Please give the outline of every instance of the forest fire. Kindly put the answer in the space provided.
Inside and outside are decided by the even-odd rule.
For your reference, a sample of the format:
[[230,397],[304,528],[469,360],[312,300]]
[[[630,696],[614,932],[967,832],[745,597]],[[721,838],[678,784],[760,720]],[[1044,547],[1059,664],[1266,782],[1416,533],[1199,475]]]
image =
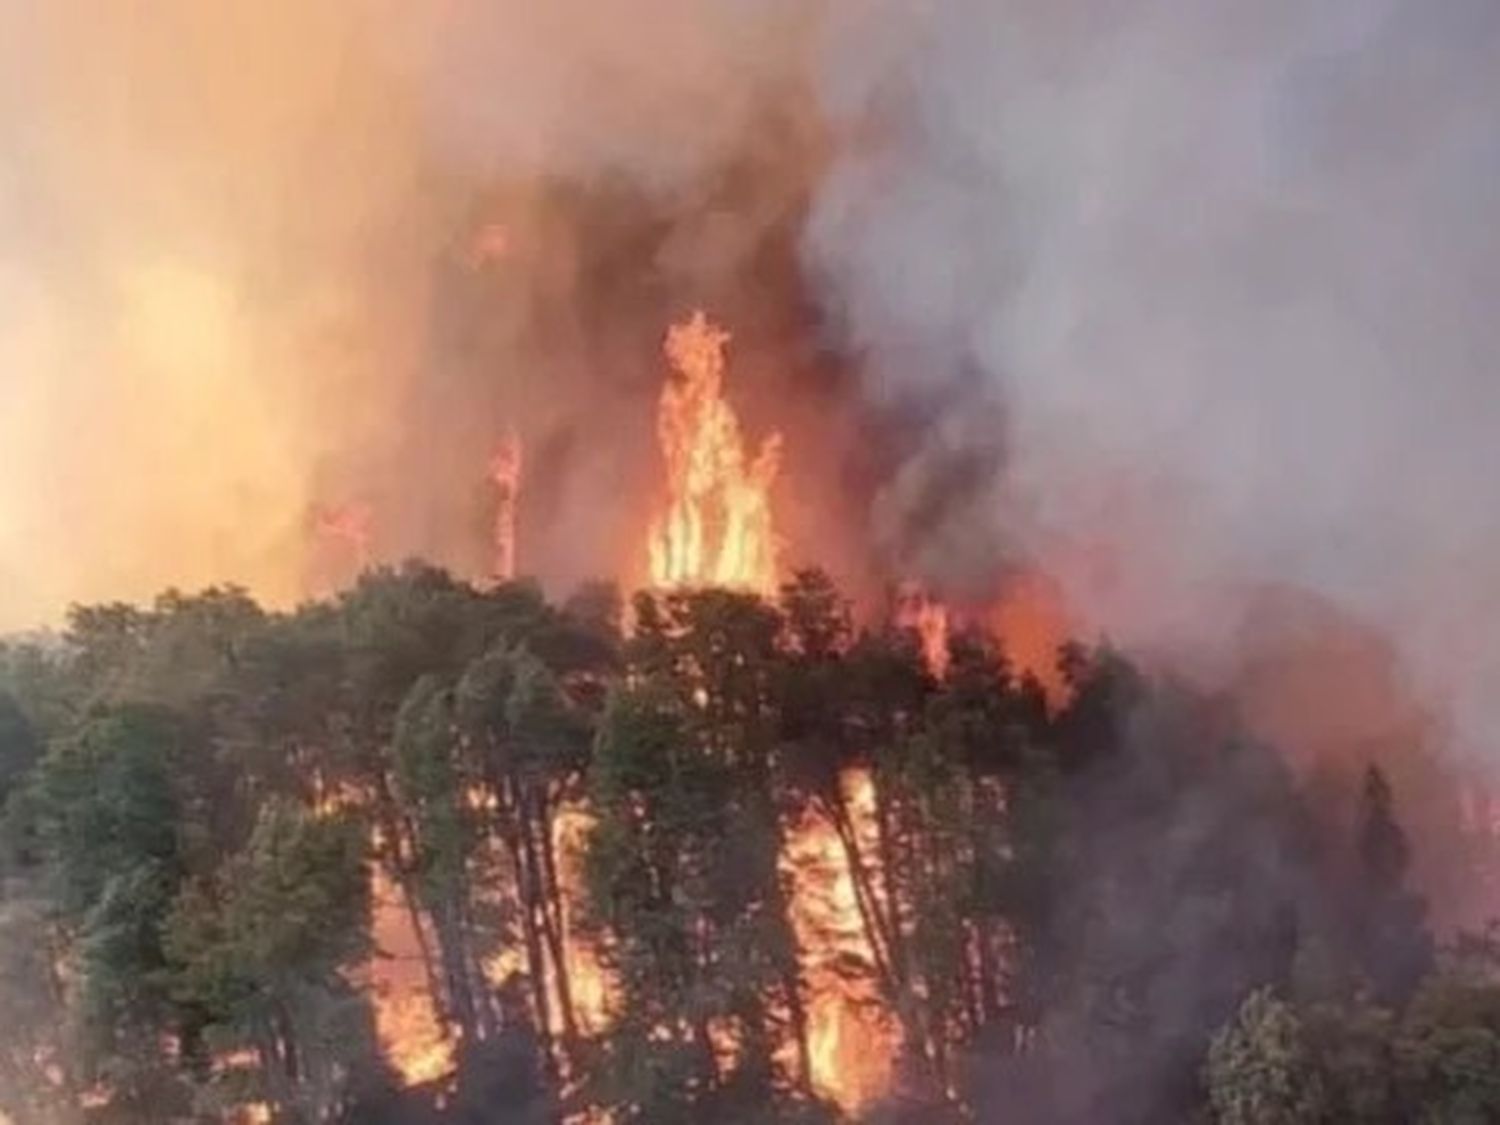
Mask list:
[[[657,640],[670,658],[637,661],[615,618],[555,608],[516,579],[523,448],[511,431],[487,463],[493,514],[484,579],[461,581],[435,570],[377,571],[334,604],[340,643],[351,643],[349,691],[371,667],[400,678],[415,645],[446,643],[458,612],[501,627],[468,650],[365,705],[384,718],[366,732],[375,782],[336,785],[309,810],[327,825],[378,809],[394,839],[377,830],[354,864],[369,893],[359,913],[377,952],[359,940],[338,970],[363,1001],[400,1104],[452,1107],[488,1066],[520,1092],[543,1088],[550,1118],[575,1125],[611,1122],[619,1106],[693,1104],[685,1120],[710,1120],[745,1087],[805,1107],[816,1100],[849,1121],[910,1103],[973,1118],[968,1069],[980,1050],[1040,1050],[1041,1026],[1014,999],[1045,991],[1026,929],[1012,922],[1009,885],[1043,888],[1047,837],[1011,843],[1031,827],[1011,809],[1061,784],[1052,773],[1026,793],[1016,738],[1073,739],[1047,726],[1067,709],[1074,686],[1057,667],[1071,623],[1061,592],[1041,574],[1010,575],[988,607],[950,603],[922,581],[897,581],[884,615],[859,622],[826,577],[784,573],[771,495],[780,470],[781,439],[773,433],[752,456],[724,389],[728,335],[699,313],[666,334],[671,373],[657,415],[668,501],[646,532],[655,588],[673,592]],[[246,1047],[244,1120],[283,1120],[276,1068],[296,1053]],[[310,529],[317,539],[369,561],[372,510],[353,506],[319,512]],[[894,703],[871,669],[898,670]],[[369,659],[382,643],[399,654],[385,664]],[[360,711],[338,720],[355,731]]]
[[946,675],[950,659],[949,648],[951,621],[949,608],[922,588],[920,584],[908,581],[902,584],[896,595],[895,620],[896,627],[912,631],[917,637],[925,664],[932,674],[940,679]]
[[1187,5],[1124,3],[1102,20],[1057,18],[1057,5],[526,0],[234,4],[0,1],[0,833],[0,1125],[238,1121],[282,1125],[748,1125],[1500,1120],[1500,840],[1500,530],[1493,508],[1499,401],[1494,113],[1500,94],[1500,5],[1270,1],[1231,21]]
[[1041,687],[1051,705],[1058,706],[1066,699],[1068,688],[1059,664],[1060,647],[1069,636],[1072,625],[1060,589],[1042,574],[1031,572],[1013,579],[989,613],[987,624],[1002,643],[1007,660],[1016,673],[1032,676]]
[[658,435],[667,476],[665,509],[654,519],[649,534],[650,575],[657,587],[719,586],[771,594],[777,589],[779,548],[772,519],[771,489],[780,468],[781,436],[772,433],[753,455],[748,450],[736,412],[724,397],[728,335],[699,311],[667,332],[664,351],[674,373],[661,393],[658,416]]
[[[823,811],[809,809],[787,839],[781,860],[792,886],[791,914],[808,989],[808,1040],[812,1088],[850,1114],[856,1114],[889,1091],[900,1040],[899,1031],[877,987],[873,953],[862,916],[848,850]],[[868,854],[874,850],[875,828],[872,780],[866,770],[853,770],[839,779],[858,846]]]
[[[544,978],[548,1035],[563,1042],[572,1034],[595,1036],[606,1033],[615,1015],[616,990],[594,944],[583,934],[580,919],[585,899],[583,856],[593,819],[583,801],[575,799],[564,802],[555,813],[552,826],[552,840],[559,894],[558,944],[566,980],[551,957],[543,953],[538,971]],[[514,974],[532,972],[526,951],[507,947],[485,966],[485,978],[497,989],[504,988]],[[565,1073],[568,1068],[568,1058],[561,1060]]]
[[[788,914],[795,940],[805,1015],[805,1063],[794,1062],[791,1042],[779,1048],[794,1071],[805,1065],[807,1088],[854,1116],[892,1091],[904,1036],[888,995],[893,983],[885,942],[900,941],[901,912],[890,902],[877,823],[875,779],[863,766],[842,772],[835,806],[809,805],[781,829],[778,865],[789,886]],[[780,469],[781,438],[772,433],[752,455],[737,414],[725,397],[727,333],[698,311],[666,332],[664,351],[671,368],[657,407],[666,501],[646,532],[652,582],[660,589],[724,588],[772,597],[784,579],[771,493]],[[532,980],[529,1002],[555,1052],[560,1075],[573,1073],[576,1038],[607,1036],[619,1017],[620,992],[601,950],[578,923],[587,896],[583,861],[596,820],[585,797],[565,797],[551,814],[551,843],[557,899],[550,908],[508,902],[507,911],[539,910],[544,941],[505,944],[483,965],[482,976],[497,995],[516,981]],[[448,1078],[456,1067],[458,1034],[440,1015],[433,935],[422,914],[383,873],[376,880],[375,938],[382,953],[369,968],[378,1035],[387,1058],[405,1086],[416,1087]],[[889,623],[913,634],[923,663],[937,682],[947,678],[954,629],[965,623],[996,626],[1012,670],[1035,677],[1055,704],[1064,698],[1055,660],[1065,621],[1057,591],[1039,578],[1012,581],[988,614],[959,614],[920,581],[898,582],[889,609]],[[493,494],[490,581],[501,584],[517,577],[517,517],[522,471],[521,439],[511,430],[487,463]],[[720,1069],[733,1070],[744,1052],[735,1021],[717,1016],[706,1025]],[[363,545],[369,538],[369,513],[352,511],[319,522],[320,533]],[[467,793],[472,814],[493,818],[502,805],[494,790],[480,784]],[[536,861],[518,853],[501,862],[527,867]]]
[[[598,948],[582,934],[579,922],[585,901],[583,859],[593,819],[582,801],[574,801],[560,807],[554,823],[554,844],[557,854],[562,897],[562,919],[565,955],[569,974],[570,1000],[578,1026],[584,1034],[596,1035],[606,1032],[614,1017],[617,990],[600,958]],[[560,1035],[565,1029],[560,1026],[553,1030]]]
[[372,935],[377,952],[366,968],[374,1004],[376,1034],[384,1056],[404,1086],[416,1086],[442,1079],[452,1071],[456,1049],[451,1035],[440,1019],[428,981],[429,940],[422,932],[423,921],[396,884],[377,866],[372,875]]

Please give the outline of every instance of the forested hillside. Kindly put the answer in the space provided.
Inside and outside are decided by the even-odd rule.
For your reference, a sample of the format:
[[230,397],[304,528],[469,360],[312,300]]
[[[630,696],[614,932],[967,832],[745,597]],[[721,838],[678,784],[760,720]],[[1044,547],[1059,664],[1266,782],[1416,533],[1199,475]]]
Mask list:
[[[1071,646],[1058,654],[1066,691],[1054,697],[1007,665],[1004,636],[955,635],[940,677],[909,630],[857,624],[823,576],[803,573],[772,602],[722,590],[638,596],[626,610],[610,588],[588,588],[559,606],[523,582],[483,590],[415,565],[370,574],[336,600],[274,614],[234,589],[75,609],[63,638],[7,646],[0,661],[0,796],[6,811],[0,916],[0,1113],[15,1122],[822,1122],[1468,1122],[1500,1120],[1500,993],[1483,937],[1438,947],[1407,884],[1400,801],[1377,770],[1342,780],[1360,794],[1351,824],[1304,796],[1274,751],[1245,736],[1230,706],[1145,674],[1117,651]],[[390,1022],[381,919],[404,919],[419,949],[408,983],[432,1009],[443,1066],[421,1076],[402,1066]]]

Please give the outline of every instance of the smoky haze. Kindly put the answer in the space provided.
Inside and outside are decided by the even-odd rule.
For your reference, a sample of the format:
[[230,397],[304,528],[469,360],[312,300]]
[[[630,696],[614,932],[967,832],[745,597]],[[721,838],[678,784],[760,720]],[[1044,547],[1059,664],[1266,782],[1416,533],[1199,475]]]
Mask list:
[[[68,601],[146,597],[164,586],[239,581],[280,602],[319,585],[309,515],[321,504],[372,504],[376,558],[419,552],[473,573],[483,569],[485,462],[510,423],[526,432],[532,506],[546,526],[523,528],[522,566],[568,579],[621,572],[645,519],[629,499],[647,479],[663,320],[702,300],[737,332],[742,388],[774,380],[786,356],[756,344],[805,330],[764,265],[768,237],[790,243],[820,339],[789,348],[799,361],[825,347],[859,366],[866,400],[897,421],[879,440],[889,466],[860,531],[901,568],[960,592],[1015,564],[1050,572],[1091,627],[1228,676],[1264,636],[1265,586],[1304,586],[1385,637],[1398,684],[1478,744],[1500,686],[1500,646],[1488,621],[1500,597],[1500,519],[1494,514],[1499,178],[1500,13],[1479,0],[1232,4],[843,3],[316,3],[116,4],[0,2],[0,628],[53,621]],[[783,425],[793,458],[816,440],[823,404],[790,422],[752,411],[754,429]],[[815,495],[787,499],[806,526],[828,525]],[[858,448],[857,421],[843,415],[834,444]]]
[[[1481,749],[1500,694],[1500,515],[1497,510],[1500,324],[1493,307],[1500,277],[1500,8],[1473,0],[1181,5],[1149,2],[1068,5],[966,0],[946,5],[863,5],[833,37],[819,88],[848,145],[826,179],[809,223],[806,258],[829,292],[840,341],[863,358],[876,392],[894,399],[939,388],[958,404],[911,472],[999,436],[972,425],[971,402],[1005,404],[1005,469],[949,516],[955,526],[927,567],[959,582],[1009,552],[1043,559],[1097,625],[1135,643],[1191,653],[1197,667],[1236,650],[1264,584],[1301,585],[1388,633],[1423,699],[1452,716],[1468,749]],[[987,538],[966,533],[974,525],[1004,530]]]
[[[789,4],[705,8],[677,0],[635,4],[264,2],[124,4],[0,2],[0,629],[54,621],[68,601],[146,598],[164,586],[238,582],[279,603],[319,585],[311,525],[319,505],[372,505],[376,558],[418,553],[469,567],[481,526],[485,463],[508,423],[530,423],[556,458],[581,407],[613,408],[609,394],[585,398],[599,364],[584,327],[558,313],[587,297],[576,220],[589,208],[545,199],[544,178],[627,176],[644,196],[675,202],[740,140],[749,120],[800,65],[798,15]],[[505,234],[492,244],[511,279],[470,281],[503,289],[512,312],[495,316],[494,303],[453,326],[465,275],[501,271],[472,254],[481,230],[498,220]],[[608,496],[581,486],[568,496],[573,506],[601,505]],[[656,319],[638,361],[649,365],[663,325]],[[578,553],[599,568],[598,544],[583,539]],[[552,317],[544,340],[533,330],[541,308]],[[465,331],[485,338],[466,350],[452,342]]]

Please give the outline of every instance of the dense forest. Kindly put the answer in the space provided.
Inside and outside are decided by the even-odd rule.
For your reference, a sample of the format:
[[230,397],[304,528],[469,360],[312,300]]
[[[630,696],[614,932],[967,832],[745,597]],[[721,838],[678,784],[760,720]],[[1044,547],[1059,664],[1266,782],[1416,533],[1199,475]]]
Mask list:
[[[1355,778],[1357,817],[1333,817],[1236,720],[1233,707],[1146,672],[1109,647],[1065,646],[1057,655],[1066,691],[1056,698],[1007,663],[1004,637],[958,631],[938,676],[914,634],[893,624],[860,624],[824,575],[801,573],[772,601],[720,589],[640,595],[627,607],[605,586],[554,605],[527,582],[481,590],[428,566],[373,571],[336,599],[272,613],[235,588],[73,610],[64,634],[0,649],[0,799],[5,807],[0,919],[0,1116],[18,1123],[211,1121],[756,1123],[993,1121],[1051,1123],[1482,1122],[1500,1120],[1500,983],[1488,934],[1436,942],[1408,879],[1399,797],[1374,767]],[[382,893],[403,903],[421,940],[421,977],[453,1046],[451,1072],[413,1085],[383,1050],[368,966],[383,957],[374,920]],[[816,991],[839,985],[889,1022],[890,1080],[854,1114],[818,1087],[809,1028]],[[864,950],[812,971],[794,916],[787,843],[810,815],[832,827]],[[575,880],[559,850],[558,820],[586,809]],[[579,975],[598,970],[609,983],[605,1016],[583,1018]]]

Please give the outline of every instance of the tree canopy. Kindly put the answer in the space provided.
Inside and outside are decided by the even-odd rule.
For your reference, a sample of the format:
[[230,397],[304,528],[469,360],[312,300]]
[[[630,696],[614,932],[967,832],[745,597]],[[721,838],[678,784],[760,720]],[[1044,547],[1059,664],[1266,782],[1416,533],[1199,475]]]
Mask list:
[[[17,1123],[206,1121],[741,1122],[1012,1120],[1052,1123],[1490,1121],[1500,1112],[1500,989],[1486,942],[1440,951],[1411,887],[1399,796],[1378,769],[1348,780],[1359,815],[1340,824],[1221,703],[1148,673],[1114,650],[1069,643],[1056,654],[1066,698],[1052,700],[1007,658],[1006,636],[959,629],[938,675],[913,634],[889,619],[860,621],[825,574],[797,574],[774,600],[717,589],[637,595],[626,614],[613,590],[595,585],[556,605],[527,582],[482,589],[416,564],[370,573],[336,599],[272,613],[235,588],[163,595],[151,606],[80,606],[57,646],[0,648],[0,1113]],[[403,1071],[384,971],[398,960],[436,1027],[441,1066]],[[832,1079],[879,1050],[888,1063],[855,1100]],[[879,1033],[859,1049],[837,1042],[845,1017]],[[387,949],[399,922],[414,952]]]

